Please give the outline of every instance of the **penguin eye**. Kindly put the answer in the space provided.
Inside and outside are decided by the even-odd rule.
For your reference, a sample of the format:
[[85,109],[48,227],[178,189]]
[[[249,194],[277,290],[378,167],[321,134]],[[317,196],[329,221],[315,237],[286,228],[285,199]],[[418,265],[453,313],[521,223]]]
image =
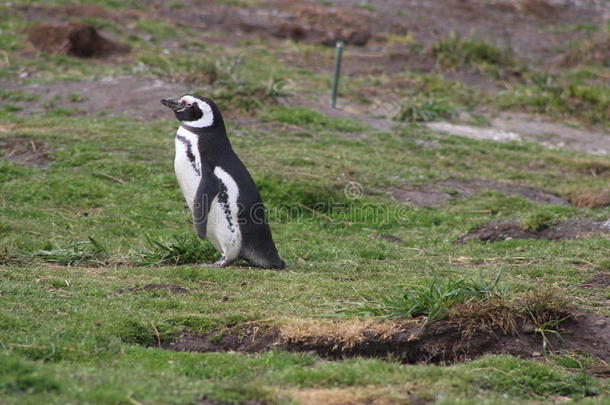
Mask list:
[[192,107],[193,104],[191,103],[187,103],[186,106],[188,107]]

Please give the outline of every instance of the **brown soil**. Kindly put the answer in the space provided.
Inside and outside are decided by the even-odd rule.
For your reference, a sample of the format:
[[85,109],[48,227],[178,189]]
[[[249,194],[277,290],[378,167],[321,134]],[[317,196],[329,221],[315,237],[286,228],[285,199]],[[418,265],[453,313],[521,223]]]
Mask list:
[[43,141],[30,137],[12,137],[10,138],[0,139],[0,151],[2,151],[6,159],[27,167],[43,167],[49,164],[52,160],[50,156],[51,150]]
[[100,35],[95,27],[89,24],[77,23],[69,23],[65,24],[42,24],[34,26],[28,30],[28,40],[39,50],[50,53],[61,54],[67,54],[79,57],[105,57],[113,55],[129,53],[130,49],[129,46],[114,42]]
[[[510,332],[498,327],[473,327],[466,321],[453,319],[426,325],[421,322],[395,321],[389,329],[381,323],[377,325],[369,323],[359,329],[357,339],[346,340],[342,337],[322,332],[314,327],[296,335],[284,334],[281,327],[252,323],[230,327],[224,331],[201,335],[185,330],[163,345],[165,349],[180,351],[201,352],[236,351],[250,353],[279,349],[296,352],[314,352],[323,357],[334,359],[357,356],[382,358],[390,356],[406,363],[449,363],[468,360],[488,354],[509,354],[527,358],[540,356],[542,352],[542,338],[528,322],[517,319]],[[562,323],[559,331],[561,340],[554,334],[547,334],[551,349],[556,350],[575,350],[586,353],[606,361],[610,360],[610,318],[590,313],[578,313]],[[335,322],[336,329],[349,327],[350,320]]]
[[435,183],[422,186],[411,186],[407,185],[400,187],[395,187],[390,190],[393,194],[394,198],[401,202],[407,202],[415,206],[422,207],[438,207],[447,204],[452,198],[459,197],[468,197],[476,195],[488,190],[500,191],[505,194],[521,196],[533,202],[547,204],[567,204],[567,200],[545,190],[526,185],[504,182],[499,182],[483,179],[469,179],[449,178]]
[[59,21],[69,21],[81,19],[89,19],[93,18],[123,23],[128,20],[141,18],[141,13],[135,10],[121,11],[111,11],[101,6],[92,4],[70,4],[72,5],[54,6],[30,5],[17,6],[16,8],[28,21],[44,21],[48,22]]
[[405,245],[405,241],[402,239],[394,235],[388,234],[381,234],[374,236],[378,239],[401,245]]
[[518,221],[511,219],[506,219],[502,220],[496,220],[470,231],[465,235],[459,238],[456,242],[461,243],[472,241],[495,242],[516,239],[541,239],[554,240],[577,239],[597,234],[610,234],[610,225],[609,221],[601,222],[596,222],[586,219],[572,219],[555,224],[536,232],[524,229]]
[[[172,120],[173,114],[159,102],[160,98],[177,97],[190,91],[189,86],[183,83],[175,83],[147,77],[110,77],[97,81],[66,82],[47,84],[37,84],[22,86],[11,84],[4,86],[7,90],[16,89],[42,96],[35,102],[10,102],[24,109],[19,113],[30,116],[49,112],[48,104],[52,104],[52,108],[61,108],[74,111],[75,115],[94,116],[101,114],[108,116],[128,116],[140,119],[149,120],[166,118]],[[82,95],[82,99],[77,102],[71,101],[70,96],[74,94]]]
[[128,292],[135,292],[135,293],[143,291],[166,291],[170,292],[174,294],[188,294],[189,290],[186,288],[179,285],[171,284],[156,283],[152,283],[139,287],[133,287],[125,289],[118,290],[118,293],[121,294]]
[[595,276],[589,280],[581,284],[583,287],[590,288],[603,288],[610,287],[610,273],[602,273]]

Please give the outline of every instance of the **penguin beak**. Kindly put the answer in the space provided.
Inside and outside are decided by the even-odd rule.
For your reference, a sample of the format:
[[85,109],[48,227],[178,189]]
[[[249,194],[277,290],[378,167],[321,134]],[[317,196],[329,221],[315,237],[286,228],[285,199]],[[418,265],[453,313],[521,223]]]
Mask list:
[[168,98],[160,100],[162,104],[170,108],[175,111],[179,110],[184,108],[184,105],[178,101],[174,99]]

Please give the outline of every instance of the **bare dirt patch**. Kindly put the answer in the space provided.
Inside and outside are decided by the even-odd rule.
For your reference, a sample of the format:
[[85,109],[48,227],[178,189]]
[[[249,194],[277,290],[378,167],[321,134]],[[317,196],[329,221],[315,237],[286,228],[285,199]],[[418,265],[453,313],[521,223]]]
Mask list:
[[28,167],[44,167],[53,161],[49,154],[53,151],[41,140],[30,137],[12,137],[8,138],[0,139],[0,149],[3,153],[5,158],[18,164]]
[[160,104],[159,99],[185,94],[191,90],[188,85],[178,82],[170,82],[148,77],[125,77],[110,77],[95,81],[75,81],[46,84],[35,84],[24,86],[18,86],[8,83],[0,83],[2,87],[8,90],[17,89],[30,93],[41,95],[37,101],[10,103],[24,108],[16,114],[38,115],[46,113],[55,108],[60,108],[71,111],[75,116],[97,116],[101,114],[108,116],[127,116],[144,120],[173,118],[166,108]]
[[140,287],[133,287],[125,289],[118,290],[117,293],[122,294],[128,292],[138,293],[144,291],[167,291],[174,294],[188,294],[189,290],[183,286],[172,284],[155,283],[151,283]]
[[[536,331],[534,326],[523,318],[514,318],[514,324],[507,328],[486,324],[479,319],[475,319],[476,327],[471,323],[472,318],[455,318],[444,321],[425,325],[421,320],[409,321],[341,320],[331,321],[304,321],[293,326],[272,326],[263,322],[238,325],[204,335],[199,335],[185,330],[164,344],[164,348],[171,350],[201,352],[232,351],[251,353],[279,349],[296,352],[314,352],[323,357],[333,359],[357,356],[381,358],[391,356],[405,363],[449,363],[468,360],[484,355],[505,353],[527,358],[542,356],[542,337]],[[560,338],[553,334],[546,334],[552,350],[576,350],[587,353],[606,361],[610,360],[610,318],[591,313],[563,314],[558,313],[551,315],[567,319],[561,323]]]
[[68,21],[83,19],[100,19],[123,23],[128,20],[141,18],[141,13],[135,10],[121,11],[111,11],[99,5],[89,4],[76,4],[57,6],[47,6],[30,4],[16,7],[26,20],[31,21],[43,21],[47,22]]
[[66,54],[79,57],[105,57],[113,55],[124,54],[130,52],[130,47],[110,40],[101,35],[94,26],[89,24],[77,23],[70,23],[66,24],[42,24],[32,27],[28,32],[28,40],[39,50],[50,53],[61,54]]
[[610,234],[610,221],[595,222],[587,219],[572,219],[560,222],[538,231],[524,229],[522,225],[517,221],[513,219],[505,219],[501,220],[496,220],[472,230],[465,235],[459,238],[456,242],[461,243],[472,241],[495,242],[516,239],[541,239],[554,240],[577,239],[584,238],[593,235]]
[[365,45],[372,36],[368,20],[370,13],[348,7],[325,7],[309,3],[298,3],[286,1],[274,1],[264,2],[256,7],[238,7],[212,2],[202,3],[192,1],[181,9],[169,8],[161,3],[155,4],[154,11],[157,15],[181,25],[231,33],[234,41],[240,37],[256,35],[266,39],[278,38],[334,46],[336,41],[341,40],[349,44],[359,46]]
[[603,288],[610,287],[610,273],[600,273],[589,280],[581,284],[583,287],[590,288]]
[[390,190],[395,199],[401,202],[407,202],[415,206],[422,207],[438,207],[446,204],[452,199],[458,197],[470,197],[481,193],[488,190],[499,191],[508,195],[517,195],[534,202],[545,204],[554,204],[563,205],[568,203],[566,200],[550,192],[534,187],[525,185],[506,182],[499,182],[483,179],[469,179],[449,178],[435,183],[422,186],[413,186],[407,185],[400,187],[395,187]]

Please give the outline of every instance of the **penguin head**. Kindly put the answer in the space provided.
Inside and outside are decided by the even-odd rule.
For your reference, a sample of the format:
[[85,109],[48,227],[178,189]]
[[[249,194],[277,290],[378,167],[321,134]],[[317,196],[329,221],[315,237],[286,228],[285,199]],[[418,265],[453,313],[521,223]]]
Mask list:
[[169,98],[161,100],[161,103],[173,110],[177,119],[186,125],[195,128],[206,128],[211,127],[222,121],[218,107],[211,99],[190,94],[182,96],[179,100]]

